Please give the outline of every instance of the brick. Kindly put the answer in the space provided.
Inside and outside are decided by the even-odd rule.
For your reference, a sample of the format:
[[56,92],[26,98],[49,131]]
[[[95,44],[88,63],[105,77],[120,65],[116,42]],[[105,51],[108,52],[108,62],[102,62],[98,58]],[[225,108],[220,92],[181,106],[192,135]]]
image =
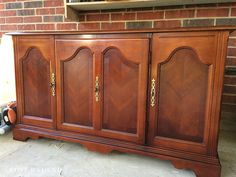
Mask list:
[[190,18],[194,17],[194,15],[195,11],[193,10],[172,10],[170,11],[166,11],[165,13],[165,17],[166,19],[177,18]]
[[0,18],[0,24],[4,24],[6,19],[4,18]]
[[[68,18],[64,18],[64,22],[76,22],[73,20]],[[76,21],[79,22],[79,20]]]
[[32,1],[30,2],[24,2],[24,8],[31,8],[42,7],[43,5],[42,1]]
[[17,30],[17,25],[1,25],[1,31],[12,31]]
[[111,23],[102,23],[101,25],[101,29],[110,30],[114,30],[125,29],[125,23],[123,22],[113,22]]
[[55,8],[43,8],[41,9],[36,9],[36,14],[39,15],[44,15],[55,14]]
[[163,19],[164,17],[164,11],[157,11],[155,12],[138,12],[137,15],[137,19],[139,20],[154,19]]
[[231,11],[231,16],[236,16],[236,8],[232,8]]
[[29,17],[24,17],[24,23],[31,23],[42,22],[42,17],[40,16],[31,16]]
[[84,21],[85,21],[85,15],[81,14],[82,15],[78,15],[78,20],[79,22]]
[[[85,20],[85,15],[83,14],[79,14],[78,13],[76,22],[84,22]],[[64,18],[64,22],[74,22],[76,21],[68,18]]]
[[55,30],[55,25],[53,24],[36,24],[36,30]]
[[4,4],[0,4],[0,10],[5,8]]
[[197,12],[197,17],[228,17],[229,15],[229,8],[217,8],[215,9],[198,9]]
[[12,16],[16,16],[16,10],[9,10],[5,11],[0,11],[0,16],[7,16],[5,17]]
[[23,18],[21,17],[9,17],[7,18],[6,19],[6,23],[22,23],[23,22]]
[[224,85],[223,93],[225,93],[236,94],[236,85]]
[[150,21],[142,21],[144,22],[141,21],[139,22],[126,22],[126,28],[129,29],[137,29],[148,28],[152,28],[152,22]]
[[49,1],[44,1],[44,7],[52,7],[63,6],[64,5],[63,0],[47,0]]
[[26,16],[35,15],[35,13],[34,9],[27,9],[23,10],[18,10],[17,13],[18,16]]
[[25,30],[35,30],[35,25],[31,24],[25,24],[21,25],[18,25],[18,30],[24,31]]
[[65,10],[63,6],[62,8],[56,8],[56,14],[65,14]]
[[224,19],[216,19],[216,24],[217,26],[220,25],[218,26],[223,25],[236,25],[236,18],[226,18]]
[[229,66],[236,66],[236,58],[228,57],[227,57],[226,61],[226,65]]
[[229,38],[228,45],[229,46],[236,46],[236,38]]
[[100,29],[100,23],[79,23],[78,26],[78,30],[82,31],[85,30],[96,30]]
[[228,48],[227,55],[228,56],[236,56],[236,48]]
[[108,21],[109,19],[109,14],[88,14],[86,19],[88,20],[86,21]]
[[57,24],[56,29],[59,30],[77,30],[77,23],[60,23],[62,24]]
[[225,74],[224,80],[224,84],[236,85],[236,77],[234,76],[226,76]]
[[225,112],[236,113],[236,103],[235,105],[233,104],[225,104],[223,103],[221,107],[222,111]]
[[18,2],[14,3],[6,3],[5,6],[6,9],[21,9],[22,7],[22,3],[21,2]]
[[223,94],[222,98],[222,102],[225,103],[229,103],[236,104],[236,94],[235,96],[231,95],[227,95]]
[[227,66],[229,67],[226,67],[225,71],[225,75],[229,75],[234,76],[232,75],[236,76],[236,67],[231,66]]
[[181,27],[181,21],[179,20],[173,20],[169,21],[155,21],[154,24],[154,28],[170,28]]
[[192,20],[184,20],[183,23],[183,27],[196,27],[209,26],[213,26],[214,24],[214,20],[212,19],[196,19]]
[[114,21],[118,21],[131,20],[135,20],[135,13],[131,12],[132,13],[112,13],[111,16],[111,20]]
[[44,22],[63,22],[63,16],[44,16],[43,19]]

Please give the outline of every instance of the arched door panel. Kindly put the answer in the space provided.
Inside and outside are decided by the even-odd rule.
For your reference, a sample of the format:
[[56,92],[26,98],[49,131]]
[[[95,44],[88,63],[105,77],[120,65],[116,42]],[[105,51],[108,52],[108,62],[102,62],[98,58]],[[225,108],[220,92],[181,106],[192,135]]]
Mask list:
[[52,76],[55,75],[54,62],[54,48],[51,47],[54,46],[54,40],[52,36],[39,36],[35,37],[29,36],[21,36],[17,38],[18,45],[16,45],[16,49],[17,53],[15,63],[16,61],[16,72],[20,74],[16,75],[17,101],[18,102],[17,109],[17,114],[19,122],[29,125],[33,125],[41,127],[50,128],[55,127],[54,121],[55,115],[55,97],[52,91],[50,84],[52,80]]

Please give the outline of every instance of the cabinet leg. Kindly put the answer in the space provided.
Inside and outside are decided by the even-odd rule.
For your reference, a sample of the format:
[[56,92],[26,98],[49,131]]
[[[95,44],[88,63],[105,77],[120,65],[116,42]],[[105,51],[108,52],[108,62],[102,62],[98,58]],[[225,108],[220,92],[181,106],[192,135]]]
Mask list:
[[217,165],[204,163],[189,161],[176,160],[172,160],[172,163],[176,168],[181,169],[189,169],[196,173],[196,177],[220,177],[221,175],[221,167],[220,163]]
[[14,127],[13,132],[13,138],[14,140],[23,141],[27,141],[29,138],[34,139],[39,139],[39,136],[34,134],[30,134],[30,135],[24,132],[19,129],[15,129]]

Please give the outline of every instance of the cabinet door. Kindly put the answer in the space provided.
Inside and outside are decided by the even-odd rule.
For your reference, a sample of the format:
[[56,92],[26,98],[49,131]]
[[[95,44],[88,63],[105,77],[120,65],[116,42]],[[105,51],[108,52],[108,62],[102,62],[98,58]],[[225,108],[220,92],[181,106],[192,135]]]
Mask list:
[[59,37],[56,41],[56,57],[57,79],[58,85],[57,89],[58,93],[58,128],[65,130],[74,131],[98,136],[143,143],[145,132],[145,118],[146,94],[148,58],[148,39],[73,39],[65,37]]
[[224,60],[225,53],[222,52],[226,45],[225,37],[223,38],[224,33],[216,32],[186,32],[184,33],[169,33],[155,34],[153,38],[153,54],[152,58],[150,103],[149,131],[148,140],[152,146],[183,150],[205,154],[211,150],[213,144],[216,144],[219,115],[219,110],[215,110],[220,104],[220,96],[222,88],[220,84],[222,84]]
[[59,129],[71,131],[77,131],[85,133],[91,132],[93,128],[93,119],[94,115],[93,102],[93,72],[95,64],[94,52],[87,43],[85,45],[86,41],[72,40],[74,41],[60,39],[56,39],[56,50],[57,90],[58,99],[57,100],[57,107],[58,111],[57,118],[58,116],[57,126]]
[[55,111],[55,99],[51,92],[50,84],[51,80],[50,77],[54,71],[54,41],[53,36],[20,36],[15,38],[15,45],[16,53],[15,57],[16,67],[16,79],[17,99],[18,119],[19,123],[38,126],[48,128],[53,128],[53,123]]
[[110,45],[104,46],[102,57],[102,71],[101,76],[103,88],[103,93],[101,93],[101,100],[103,104],[101,106],[102,111],[101,114],[101,124],[99,128],[101,128],[103,134],[109,137],[124,139],[131,141],[142,143],[144,142],[145,134],[146,112],[146,93],[147,87],[148,65],[148,51],[149,41],[146,39],[127,40],[127,41],[122,40],[112,41]]

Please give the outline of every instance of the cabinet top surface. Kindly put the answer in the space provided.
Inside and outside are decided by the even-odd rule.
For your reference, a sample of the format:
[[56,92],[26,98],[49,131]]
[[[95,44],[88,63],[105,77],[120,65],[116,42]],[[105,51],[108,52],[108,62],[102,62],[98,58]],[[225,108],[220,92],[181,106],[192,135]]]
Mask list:
[[174,32],[188,32],[193,31],[191,32],[198,31],[218,31],[223,30],[232,32],[232,31],[236,30],[236,26],[219,26],[215,27],[198,27],[178,28],[160,29],[138,29],[120,30],[107,30],[81,31],[36,31],[18,32],[11,32],[6,34],[11,35],[43,35],[47,34],[48,35],[52,35],[56,34],[57,35],[76,34],[80,35],[87,34],[112,34],[131,33],[155,33]]

